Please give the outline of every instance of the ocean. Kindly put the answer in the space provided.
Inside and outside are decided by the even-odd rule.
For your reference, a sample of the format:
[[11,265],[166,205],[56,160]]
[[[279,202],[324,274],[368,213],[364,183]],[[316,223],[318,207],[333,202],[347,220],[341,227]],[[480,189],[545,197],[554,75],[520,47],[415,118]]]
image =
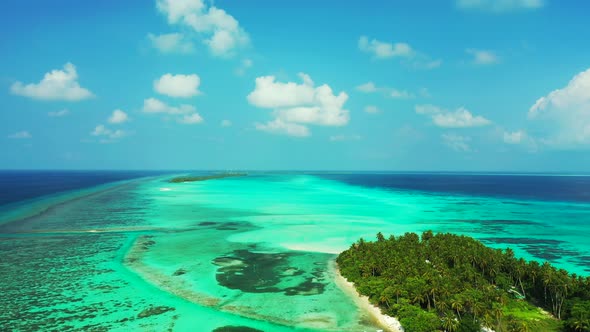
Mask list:
[[579,175],[468,174],[307,172],[303,173],[253,172],[248,176],[187,183],[169,183],[172,174],[158,172],[89,172],[1,171],[0,176],[0,294],[0,327],[9,330],[121,330],[228,331],[237,326],[259,331],[375,331],[379,327],[334,282],[334,256],[362,237],[371,241],[377,232],[396,235],[427,230],[458,233],[472,236],[495,248],[512,248],[517,256],[530,260],[546,261],[578,275],[590,275],[590,177]]

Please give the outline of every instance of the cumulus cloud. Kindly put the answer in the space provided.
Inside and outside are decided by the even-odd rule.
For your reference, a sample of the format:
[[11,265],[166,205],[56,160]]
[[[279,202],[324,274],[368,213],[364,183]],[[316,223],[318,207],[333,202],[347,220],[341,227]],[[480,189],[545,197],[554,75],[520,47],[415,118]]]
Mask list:
[[454,150],[460,152],[470,152],[471,150],[469,143],[471,140],[471,138],[467,136],[463,136],[451,133],[443,134],[442,133],[441,137],[445,145]]
[[378,92],[382,93],[387,97],[398,99],[403,99],[414,98],[415,96],[414,94],[409,92],[406,90],[400,90],[395,88],[385,87],[379,87],[375,85],[376,84],[371,81],[360,85],[356,87],[356,91],[357,90],[364,93],[374,93]]
[[500,128],[499,127],[501,138],[505,144],[510,145],[522,147],[526,149],[530,152],[535,152],[539,150],[539,145],[536,139],[528,134],[524,129],[513,131],[507,131]]
[[11,86],[11,93],[22,96],[42,100],[47,100],[78,101],[90,98],[94,96],[90,91],[80,86],[78,82],[78,76],[75,65],[66,62],[62,70],[53,70],[45,74],[42,80],[38,83],[23,84],[22,82],[18,81]]
[[223,57],[232,56],[238,48],[249,45],[249,36],[234,17],[223,10],[212,5],[210,6],[203,0],[157,0],[156,4],[159,11],[167,17],[168,23],[178,25],[189,28],[203,38],[203,43],[208,46],[211,53],[215,56],[221,56]]
[[108,128],[101,124],[96,126],[94,130],[91,133],[92,136],[104,137],[102,138],[104,139],[99,142],[104,143],[109,143],[113,142],[117,139],[121,138],[127,135],[127,132],[124,131],[119,129],[120,130],[112,130]]
[[517,130],[519,131],[511,132],[504,132],[503,137],[503,141],[508,144],[521,144],[527,136],[526,132],[522,130]]
[[405,90],[400,90],[392,88],[388,93],[388,96],[392,98],[399,99],[408,99],[413,98],[416,96],[415,95]]
[[69,110],[65,109],[61,109],[63,110],[48,112],[48,115],[51,117],[61,117],[65,116],[69,114]]
[[303,73],[298,73],[302,83],[289,82],[285,83],[277,82],[274,76],[263,76],[256,79],[255,89],[247,97],[249,103],[257,107],[272,109],[276,119],[262,126],[257,126],[258,129],[276,133],[281,130],[294,135],[291,136],[309,136],[309,129],[302,130],[303,125],[340,126],[346,125],[349,121],[349,111],[343,108],[349,96],[344,92],[335,95],[330,87],[326,84],[316,87],[310,76]]
[[155,98],[149,98],[144,100],[143,111],[147,113],[164,113],[174,115],[182,114],[186,114],[196,112],[195,106],[184,104],[179,105],[181,106],[175,107],[171,106]]
[[369,82],[362,84],[356,87],[356,90],[366,93],[371,93],[379,91],[375,84],[373,82],[369,81]]
[[178,121],[183,124],[197,124],[203,122],[203,118],[197,113],[192,113],[194,114],[185,115],[180,119]]
[[220,124],[222,128],[223,127],[228,127],[232,126],[232,122],[229,120],[225,119],[223,120],[222,120]]
[[489,125],[492,122],[481,116],[473,116],[470,111],[464,108],[460,108],[455,111],[450,113],[446,113],[436,114],[433,116],[433,120],[436,125],[440,127],[454,128],[458,128],[477,127]]
[[476,65],[491,65],[499,63],[500,59],[499,58],[494,52],[486,50],[471,49],[467,49],[466,52],[472,56],[472,63]]
[[200,94],[199,88],[200,82],[199,76],[195,74],[185,75],[180,74],[174,75],[167,73],[162,76],[153,83],[155,91],[161,94],[178,98],[189,98]]
[[151,33],[147,35],[153,47],[162,53],[169,54],[167,53],[189,54],[195,52],[195,47],[193,43],[186,36],[181,33],[173,33],[156,35]]
[[32,137],[32,135],[27,131],[20,131],[18,132],[17,132],[8,136],[8,138],[13,139],[31,139]]
[[548,146],[560,149],[565,148],[585,148],[590,147],[590,68],[573,77],[565,87],[553,91],[537,100],[530,108],[528,114],[531,124],[539,126],[544,137],[540,137],[538,140]]
[[310,136],[310,131],[308,127],[299,124],[286,122],[279,118],[277,118],[264,124],[256,123],[255,126],[257,130],[263,131],[274,134],[285,135],[296,137],[305,137]]
[[380,111],[378,107],[373,105],[369,105],[364,108],[364,112],[371,114],[375,114],[380,113]]
[[372,55],[374,59],[383,59],[398,58],[405,59],[406,64],[417,69],[433,69],[438,67],[442,64],[442,60],[438,59],[433,59],[426,55],[413,49],[409,44],[401,42],[402,43],[393,43],[380,41],[376,39],[370,39],[366,36],[361,36],[358,42],[358,46],[361,51]]
[[461,107],[454,111],[449,111],[433,105],[416,105],[415,108],[416,113],[430,116],[434,124],[439,127],[450,128],[465,128],[486,126],[492,123],[491,121],[481,116],[474,116],[470,111],[463,107]]
[[120,124],[125,122],[129,120],[128,114],[119,109],[115,109],[117,110],[114,110],[111,116],[109,117],[108,122],[114,124]]
[[545,0],[456,0],[456,6],[461,9],[468,10],[475,10],[493,12],[497,13],[521,10],[530,10],[542,8],[545,4]]
[[144,100],[143,108],[143,112],[148,113],[154,113],[171,115],[175,118],[177,122],[184,124],[197,124],[203,122],[203,118],[198,114],[195,107],[191,105],[186,104],[182,104],[178,106],[172,106],[165,103],[155,98],[149,98]]
[[412,48],[409,44],[405,43],[393,43],[383,42],[376,39],[370,39],[366,36],[361,36],[358,42],[358,46],[361,51],[372,54],[375,58],[380,59],[390,58],[395,57],[408,57],[413,56],[414,52]]
[[308,75],[300,72],[298,75],[304,83],[301,84],[290,82],[285,83],[277,82],[275,76],[264,76],[256,78],[255,85],[255,90],[250,93],[247,98],[251,105],[263,108],[273,108],[290,107],[305,104],[312,104],[315,93],[314,83]]

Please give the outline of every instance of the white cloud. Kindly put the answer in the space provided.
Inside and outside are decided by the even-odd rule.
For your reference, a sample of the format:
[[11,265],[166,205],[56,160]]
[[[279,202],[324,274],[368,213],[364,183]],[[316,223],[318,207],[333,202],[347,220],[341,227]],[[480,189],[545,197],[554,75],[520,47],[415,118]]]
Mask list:
[[185,115],[180,119],[179,120],[180,123],[185,124],[197,124],[203,122],[203,118],[197,113],[192,113],[194,114]]
[[342,126],[347,124],[349,120],[348,111],[342,109],[343,105],[347,98],[339,98],[333,95],[331,89],[327,88],[325,92],[319,92],[325,94],[322,100],[317,102],[321,105],[313,106],[304,106],[278,110],[274,112],[277,117],[289,122],[296,123],[309,124],[325,126]]
[[27,131],[20,131],[18,132],[17,132],[8,136],[8,138],[15,139],[28,139],[32,138],[32,135]]
[[379,91],[375,84],[373,82],[369,81],[369,82],[362,84],[356,87],[356,90],[366,93],[371,93]]
[[508,144],[519,144],[523,142],[527,137],[527,136],[526,132],[522,130],[517,130],[519,131],[511,132],[504,132],[503,137],[504,142]]
[[494,52],[486,50],[471,49],[468,49],[465,51],[469,54],[473,56],[472,63],[478,65],[490,65],[499,63],[500,59],[499,58]]
[[470,111],[464,108],[458,108],[455,112],[449,113],[434,114],[433,120],[436,125],[440,127],[453,128],[460,128],[477,127],[489,125],[491,121],[481,116],[473,116]]
[[307,137],[311,135],[308,127],[299,124],[286,122],[279,118],[277,118],[272,121],[270,121],[265,124],[256,123],[255,126],[257,130],[268,132],[268,133],[286,135],[296,137]]
[[418,69],[423,69],[428,70],[440,67],[443,61],[439,59],[433,59],[423,53],[416,51],[408,43],[391,43],[380,41],[376,39],[370,39],[364,35],[359,38],[358,45],[359,49],[365,53],[372,54],[374,59],[381,59],[398,58],[405,59],[404,62],[411,67]]
[[247,97],[249,103],[257,107],[273,109],[276,120],[258,127],[270,132],[276,132],[280,130],[285,130],[298,136],[309,136],[301,134],[309,130],[304,131],[298,126],[288,126],[292,124],[303,124],[327,126],[342,126],[347,124],[349,120],[349,111],[343,108],[348,98],[347,94],[343,92],[335,95],[330,87],[326,84],[316,87],[309,75],[303,73],[299,73],[302,83],[289,82],[285,83],[275,81],[275,76],[265,76],[256,78],[256,87]]
[[149,98],[144,100],[143,112],[148,113],[160,113],[175,116],[177,122],[184,124],[197,124],[203,122],[203,118],[196,112],[196,108],[194,106],[186,104],[182,104],[178,106],[171,106],[155,98]]
[[116,124],[120,124],[125,122],[129,120],[128,114],[119,109],[115,109],[117,110],[114,110],[111,116],[109,117],[108,122],[111,123]]
[[245,74],[247,70],[253,66],[253,62],[251,59],[245,58],[247,59],[243,59],[240,63],[240,65],[236,70],[236,74],[239,76],[241,76]]
[[408,99],[413,98],[416,96],[415,95],[405,90],[391,89],[388,94],[389,97],[397,99]]
[[469,143],[471,141],[471,137],[458,135],[451,133],[446,134],[442,134],[441,137],[443,139],[443,143],[452,149],[459,152],[470,152],[471,150]]
[[177,107],[170,106],[163,102],[155,98],[149,98],[144,100],[143,112],[150,113],[164,113],[173,115],[194,113],[196,111],[195,107],[191,105],[183,104]]
[[510,132],[512,131],[506,131],[498,127],[499,132],[504,143],[510,145],[523,147],[530,152],[534,152],[538,151],[539,146],[537,140],[533,137],[529,136],[527,132],[522,129],[516,131]]
[[107,139],[108,140],[102,140],[101,143],[107,143],[112,142],[117,139],[126,136],[127,134],[125,131],[121,130],[112,130],[108,128],[103,125],[97,125],[93,131],[92,130],[91,135],[96,136],[103,137]]
[[550,147],[559,149],[564,148],[586,148],[590,146],[590,68],[573,77],[567,85],[563,88],[554,90],[545,96],[538,99],[534,105],[529,109],[528,116],[531,121],[531,125],[539,125],[544,136],[538,140]]
[[168,73],[154,81],[154,90],[159,93],[167,96],[181,98],[189,98],[200,94],[199,88],[200,82],[199,76],[195,74],[185,75],[180,74],[174,75]]
[[48,112],[48,115],[51,117],[61,117],[65,116],[69,114],[69,110],[65,109],[61,109],[63,110]]
[[364,108],[364,112],[371,114],[375,114],[380,113],[380,111],[378,107],[373,105],[369,105]]
[[437,126],[447,128],[465,128],[486,126],[492,123],[491,121],[481,116],[474,116],[470,111],[463,107],[459,108],[453,112],[446,110],[434,105],[416,105],[415,110],[417,114],[427,115],[431,117],[433,122]]
[[195,46],[187,37],[180,33],[173,33],[156,35],[149,33],[148,38],[151,42],[153,47],[157,49],[162,53],[170,53],[189,54],[195,52]]
[[330,136],[329,140],[332,142],[353,141],[356,141],[361,139],[361,136],[359,135],[333,135],[335,136]]
[[365,36],[361,36],[359,39],[358,46],[361,51],[372,54],[375,58],[380,59],[390,58],[395,57],[408,57],[413,56],[414,52],[412,48],[409,44],[405,43],[389,43],[380,41],[376,39],[369,40],[369,38]]
[[38,83],[24,84],[18,81],[11,86],[11,91],[13,94],[41,100],[49,100],[78,101],[90,98],[94,96],[89,90],[81,87],[77,81],[78,77],[75,66],[70,63],[66,63],[63,70],[53,70],[45,74],[42,80]]
[[225,119],[223,120],[222,120],[220,124],[222,128],[223,127],[228,127],[232,126],[232,122],[229,120]]
[[256,78],[255,85],[255,90],[250,93],[247,98],[249,103],[257,107],[266,108],[276,108],[289,107],[313,103],[315,92],[314,83],[308,75],[300,72],[298,75],[302,80],[304,84],[300,84],[293,82],[283,83],[279,82],[275,82],[275,76],[264,76]]
[[476,10],[494,12],[498,13],[519,10],[529,10],[542,8],[545,4],[545,0],[456,0],[456,4],[458,8],[468,10]]
[[400,90],[395,88],[385,87],[379,87],[375,85],[376,84],[371,81],[360,85],[356,87],[356,91],[357,90],[364,93],[370,93],[381,92],[387,97],[398,99],[406,99],[413,98],[416,96],[406,90]]
[[223,10],[214,6],[208,6],[204,0],[157,0],[157,7],[159,11],[167,16],[168,23],[175,24],[190,28],[203,37],[203,43],[209,47],[211,53],[215,56],[220,56],[225,57],[233,55],[237,48],[247,46],[249,42],[248,34],[240,26],[238,21],[232,16]]

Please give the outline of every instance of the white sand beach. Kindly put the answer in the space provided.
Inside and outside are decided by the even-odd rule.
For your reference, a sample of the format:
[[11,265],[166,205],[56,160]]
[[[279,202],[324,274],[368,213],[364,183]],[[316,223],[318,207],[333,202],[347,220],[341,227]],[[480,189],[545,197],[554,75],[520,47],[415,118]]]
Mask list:
[[335,280],[336,285],[340,288],[347,294],[352,297],[360,308],[368,313],[385,331],[394,332],[403,332],[404,330],[400,323],[396,318],[383,314],[379,308],[370,303],[368,297],[360,294],[356,291],[353,283],[344,278],[341,274],[335,263],[334,262]]

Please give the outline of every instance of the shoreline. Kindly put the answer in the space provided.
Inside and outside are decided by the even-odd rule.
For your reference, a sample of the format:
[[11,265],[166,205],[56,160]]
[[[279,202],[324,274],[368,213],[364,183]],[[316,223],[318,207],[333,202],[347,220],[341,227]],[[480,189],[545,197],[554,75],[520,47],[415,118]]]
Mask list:
[[343,292],[351,297],[358,306],[361,309],[370,315],[383,329],[383,331],[394,332],[403,332],[404,330],[397,318],[383,314],[380,308],[371,304],[368,297],[358,293],[353,283],[349,281],[343,276],[341,274],[335,260],[331,263],[335,277],[335,283]]

